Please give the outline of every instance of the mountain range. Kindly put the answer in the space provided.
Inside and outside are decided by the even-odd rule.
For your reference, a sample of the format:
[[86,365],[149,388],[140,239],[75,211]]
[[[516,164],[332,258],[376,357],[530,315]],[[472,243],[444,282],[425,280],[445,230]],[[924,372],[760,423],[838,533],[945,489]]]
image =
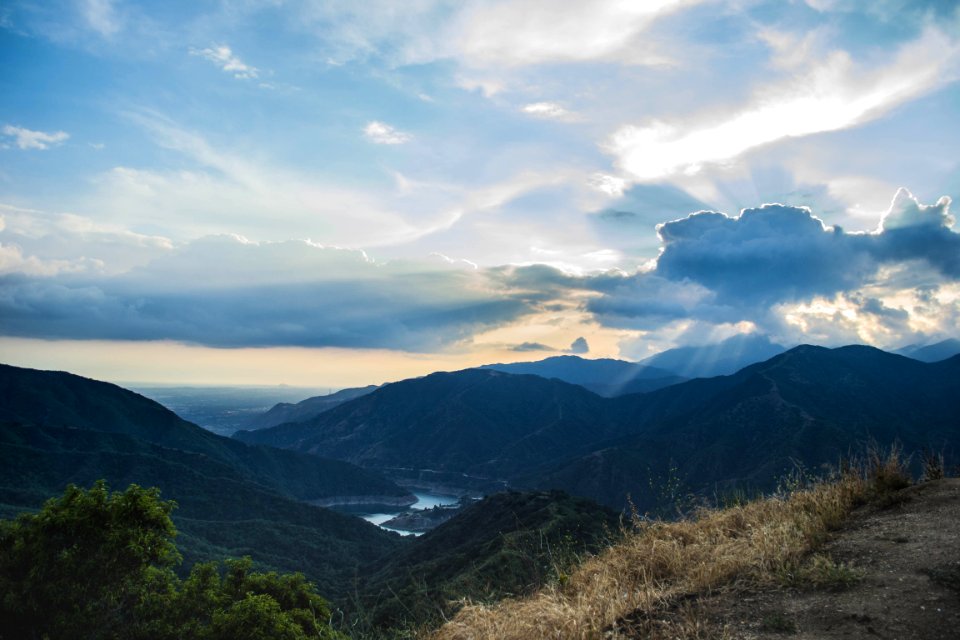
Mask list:
[[684,381],[686,378],[664,369],[616,359],[587,359],[577,356],[567,355],[547,358],[541,361],[485,365],[478,368],[500,371],[505,373],[534,375],[549,379],[553,378],[581,386],[601,396],[610,397],[632,393],[651,391]]
[[737,485],[767,488],[797,463],[814,468],[861,449],[872,440],[886,445],[898,438],[908,450],[929,447],[954,455],[960,431],[960,356],[931,365],[862,345],[830,349],[802,345],[729,376],[691,380],[646,393],[603,398],[579,386],[553,379],[481,369],[436,374],[392,384],[308,420],[235,435],[245,442],[268,444],[335,458],[387,472],[396,466],[505,480],[510,486],[563,489],[621,509],[629,492],[640,507],[651,508],[659,501],[653,488],[674,477],[691,491],[702,493]]
[[937,362],[951,357],[960,353],[960,340],[951,338],[931,344],[914,344],[898,349],[895,353],[925,362]]
[[[0,519],[36,509],[70,483],[86,486],[103,477],[114,490],[133,484],[160,487],[163,498],[177,501],[173,517],[179,533],[177,543],[185,559],[180,571],[186,572],[197,562],[250,555],[260,569],[303,572],[334,604],[348,608],[351,619],[370,618],[375,627],[408,619],[411,609],[430,617],[443,610],[453,595],[500,596],[538,586],[547,578],[560,553],[577,554],[596,549],[604,534],[616,524],[616,514],[589,501],[556,493],[506,493],[481,500],[435,531],[420,538],[402,538],[355,517],[306,504],[304,500],[330,495],[384,493],[376,498],[406,501],[406,492],[375,473],[347,463],[295,452],[247,445],[212,434],[182,420],[153,401],[116,386],[65,373],[33,370],[0,365]],[[430,590],[419,588],[430,579]]]
[[[542,581],[567,543],[575,554],[595,547],[629,500],[643,512],[671,514],[702,499],[737,490],[769,490],[784,473],[835,464],[873,442],[886,445],[898,440],[908,452],[926,450],[944,454],[948,468],[960,459],[960,356],[929,363],[859,345],[832,349],[802,345],[725,376],[687,380],[647,392],[606,397],[557,378],[485,368],[439,373],[364,390],[309,419],[238,434],[237,441],[220,437],[183,420],[156,403],[119,387],[60,372],[45,372],[0,365],[0,517],[35,508],[70,482],[85,485],[103,477],[116,489],[132,483],[156,487],[179,504],[174,514],[187,569],[198,560],[251,555],[260,567],[303,571],[328,597],[376,626],[443,613],[445,601],[464,592],[481,599],[523,592]],[[498,494],[471,506],[420,539],[404,539],[353,517],[306,504],[348,494],[404,503],[410,496],[384,475],[514,487],[534,492]],[[554,359],[539,368],[586,382],[601,380],[576,359]],[[619,364],[601,361],[597,367],[628,371]],[[626,363],[641,377],[651,368]],[[612,513],[589,500],[615,508]]]
[[706,345],[677,347],[656,354],[641,361],[640,365],[668,370],[676,375],[688,378],[701,378],[732,374],[749,365],[767,360],[785,351],[786,347],[773,342],[766,336],[758,334],[739,334],[719,342]]
[[370,385],[365,387],[343,389],[331,394],[311,397],[296,403],[278,403],[266,412],[250,417],[245,429],[252,430],[267,428],[288,422],[294,422],[308,419],[334,408],[346,402],[370,393],[377,389],[378,385]]
[[[682,382],[693,377],[705,377],[728,374],[783,352],[785,348],[770,341],[766,336],[748,335],[733,337],[718,343],[675,348],[657,354],[640,363],[614,359],[589,359],[571,355],[550,357],[539,361],[489,364],[478,367],[507,373],[536,375],[548,379],[553,378],[581,386],[601,396],[608,397],[651,391]],[[376,390],[376,384],[365,387],[345,389],[332,394],[312,397],[297,403],[278,403],[266,412],[255,415],[244,425],[245,430],[255,430],[279,425],[284,423],[305,421],[348,401]]]

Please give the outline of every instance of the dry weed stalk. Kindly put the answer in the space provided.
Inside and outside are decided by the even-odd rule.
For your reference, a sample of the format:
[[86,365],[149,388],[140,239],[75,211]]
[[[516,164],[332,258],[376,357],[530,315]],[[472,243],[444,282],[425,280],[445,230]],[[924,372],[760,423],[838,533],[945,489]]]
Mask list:
[[[619,543],[583,563],[562,586],[552,586],[524,599],[508,600],[492,606],[468,605],[432,636],[435,640],[563,638],[592,639],[615,633],[618,622],[631,615],[653,615],[689,597],[737,582],[772,583],[782,568],[796,563],[822,541],[827,531],[836,528],[855,505],[863,500],[867,485],[860,474],[848,474],[834,481],[818,484],[785,497],[773,497],[718,511],[703,510],[695,519],[669,523],[641,523]],[[699,633],[684,638],[703,637]]]

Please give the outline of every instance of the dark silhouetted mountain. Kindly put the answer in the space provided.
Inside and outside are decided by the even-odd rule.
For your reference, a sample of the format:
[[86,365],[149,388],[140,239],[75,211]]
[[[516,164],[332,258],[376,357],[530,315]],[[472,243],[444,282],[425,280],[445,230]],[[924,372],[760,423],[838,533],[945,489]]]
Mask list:
[[896,351],[896,353],[924,362],[936,362],[947,359],[960,353],[960,340],[951,338],[933,344],[925,345],[910,345]]
[[960,357],[930,365],[861,345],[830,349],[803,345],[730,376],[695,380],[649,394],[618,399],[621,415],[635,415],[644,425],[636,433],[571,461],[562,462],[551,472],[541,468],[525,481],[558,488],[617,505],[630,493],[646,508],[678,497],[650,494],[650,488],[677,481],[690,491],[750,487],[764,491],[799,464],[815,472],[824,464],[838,464],[842,457],[862,453],[871,442],[888,445],[898,440],[910,452],[928,449],[944,452],[952,462],[960,451]]
[[309,419],[344,403],[372,392],[377,389],[378,385],[370,385],[365,387],[344,389],[328,395],[311,397],[297,403],[278,403],[266,412],[252,417],[246,426],[246,430],[255,430],[270,427],[289,422],[297,422]]
[[575,454],[579,445],[622,434],[609,419],[605,399],[577,385],[531,375],[514,375],[486,369],[471,369],[449,373],[436,373],[420,378],[393,383],[304,422],[290,423],[268,429],[238,432],[234,437],[247,442],[274,445],[344,460],[367,467],[382,469],[396,467],[458,472],[489,478],[507,478],[532,466]]
[[495,370],[507,373],[535,375],[546,378],[553,378],[582,386],[602,396],[611,397],[632,393],[646,392],[665,387],[686,380],[671,371],[616,359],[588,359],[568,355],[551,357],[541,361],[485,365],[478,368]]
[[728,376],[693,380],[654,391],[607,399],[558,380],[478,369],[438,374],[392,384],[305,422],[237,434],[245,439],[343,459],[377,469],[400,467],[457,472],[506,480],[516,486],[563,489],[620,508],[627,492],[645,509],[663,501],[652,488],[679,479],[692,490],[702,492],[739,483],[765,488],[797,461],[810,467],[837,462],[842,455],[859,450],[872,439],[884,445],[898,439],[909,449],[928,447],[952,453],[960,442],[960,357],[930,365],[861,345],[832,350],[804,345]]
[[706,377],[732,374],[751,364],[764,361],[785,351],[785,347],[770,341],[768,337],[754,334],[740,334],[715,344],[673,348],[645,359],[639,364],[665,369],[687,378]]
[[599,550],[619,528],[619,519],[616,513],[588,500],[571,497],[561,492],[506,492],[490,496],[466,508],[456,516],[393,554],[386,561],[370,567],[359,596],[359,610],[373,627],[398,626],[412,622],[421,624],[449,616],[463,598],[486,601],[527,593],[556,577],[559,570],[566,570],[576,557]]
[[159,446],[202,454],[241,471],[246,478],[301,500],[314,500],[343,495],[365,495],[404,496],[407,492],[378,475],[338,461],[324,460],[267,447],[249,447],[229,438],[216,435],[182,419],[156,402],[117,386],[61,372],[43,371],[0,365],[0,422],[75,428],[118,433]]

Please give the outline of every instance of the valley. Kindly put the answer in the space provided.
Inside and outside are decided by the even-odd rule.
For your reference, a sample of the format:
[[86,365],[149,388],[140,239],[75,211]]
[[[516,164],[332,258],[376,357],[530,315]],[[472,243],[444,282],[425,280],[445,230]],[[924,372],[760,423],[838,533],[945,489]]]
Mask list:
[[[702,507],[769,493],[785,480],[802,483],[880,443],[895,443],[909,454],[910,473],[917,477],[924,456],[936,451],[945,469],[957,466],[960,437],[960,355],[929,363],[859,345],[830,349],[801,345],[727,375],[690,380],[645,367],[568,357],[532,363],[513,373],[493,367],[447,372],[278,405],[243,418],[249,427],[230,440],[186,421],[151,400],[116,386],[62,373],[0,366],[0,517],[36,508],[68,483],[155,486],[178,503],[173,513],[184,560],[180,572],[211,558],[249,555],[261,569],[304,572],[360,635],[439,622],[457,611],[457,598],[494,602],[507,595],[528,594],[566,572],[568,565],[618,540],[631,517],[675,519]],[[655,381],[654,389],[638,393],[625,380]],[[598,386],[598,379],[612,370],[621,382]],[[224,394],[215,393],[209,407],[222,407]],[[304,419],[269,426],[278,416]],[[195,406],[203,412],[203,395],[194,391]],[[524,372],[539,369],[550,377]]]

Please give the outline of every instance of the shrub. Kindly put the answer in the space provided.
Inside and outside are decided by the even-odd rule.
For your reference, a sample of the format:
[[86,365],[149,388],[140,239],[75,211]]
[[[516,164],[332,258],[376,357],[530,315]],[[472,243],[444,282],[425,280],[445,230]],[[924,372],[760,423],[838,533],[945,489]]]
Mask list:
[[341,637],[329,628],[329,607],[301,574],[253,573],[250,559],[228,560],[222,577],[217,563],[196,564],[187,580],[178,580],[171,568],[181,560],[172,539],[177,534],[169,515],[176,504],[159,499],[159,491],[132,485],[125,491],[110,493],[104,481],[99,481],[88,491],[69,485],[62,497],[49,500],[37,514],[22,514],[12,521],[0,521],[0,620],[4,621],[0,636],[14,638],[84,638],[93,640],[198,638],[203,640],[330,639]]

